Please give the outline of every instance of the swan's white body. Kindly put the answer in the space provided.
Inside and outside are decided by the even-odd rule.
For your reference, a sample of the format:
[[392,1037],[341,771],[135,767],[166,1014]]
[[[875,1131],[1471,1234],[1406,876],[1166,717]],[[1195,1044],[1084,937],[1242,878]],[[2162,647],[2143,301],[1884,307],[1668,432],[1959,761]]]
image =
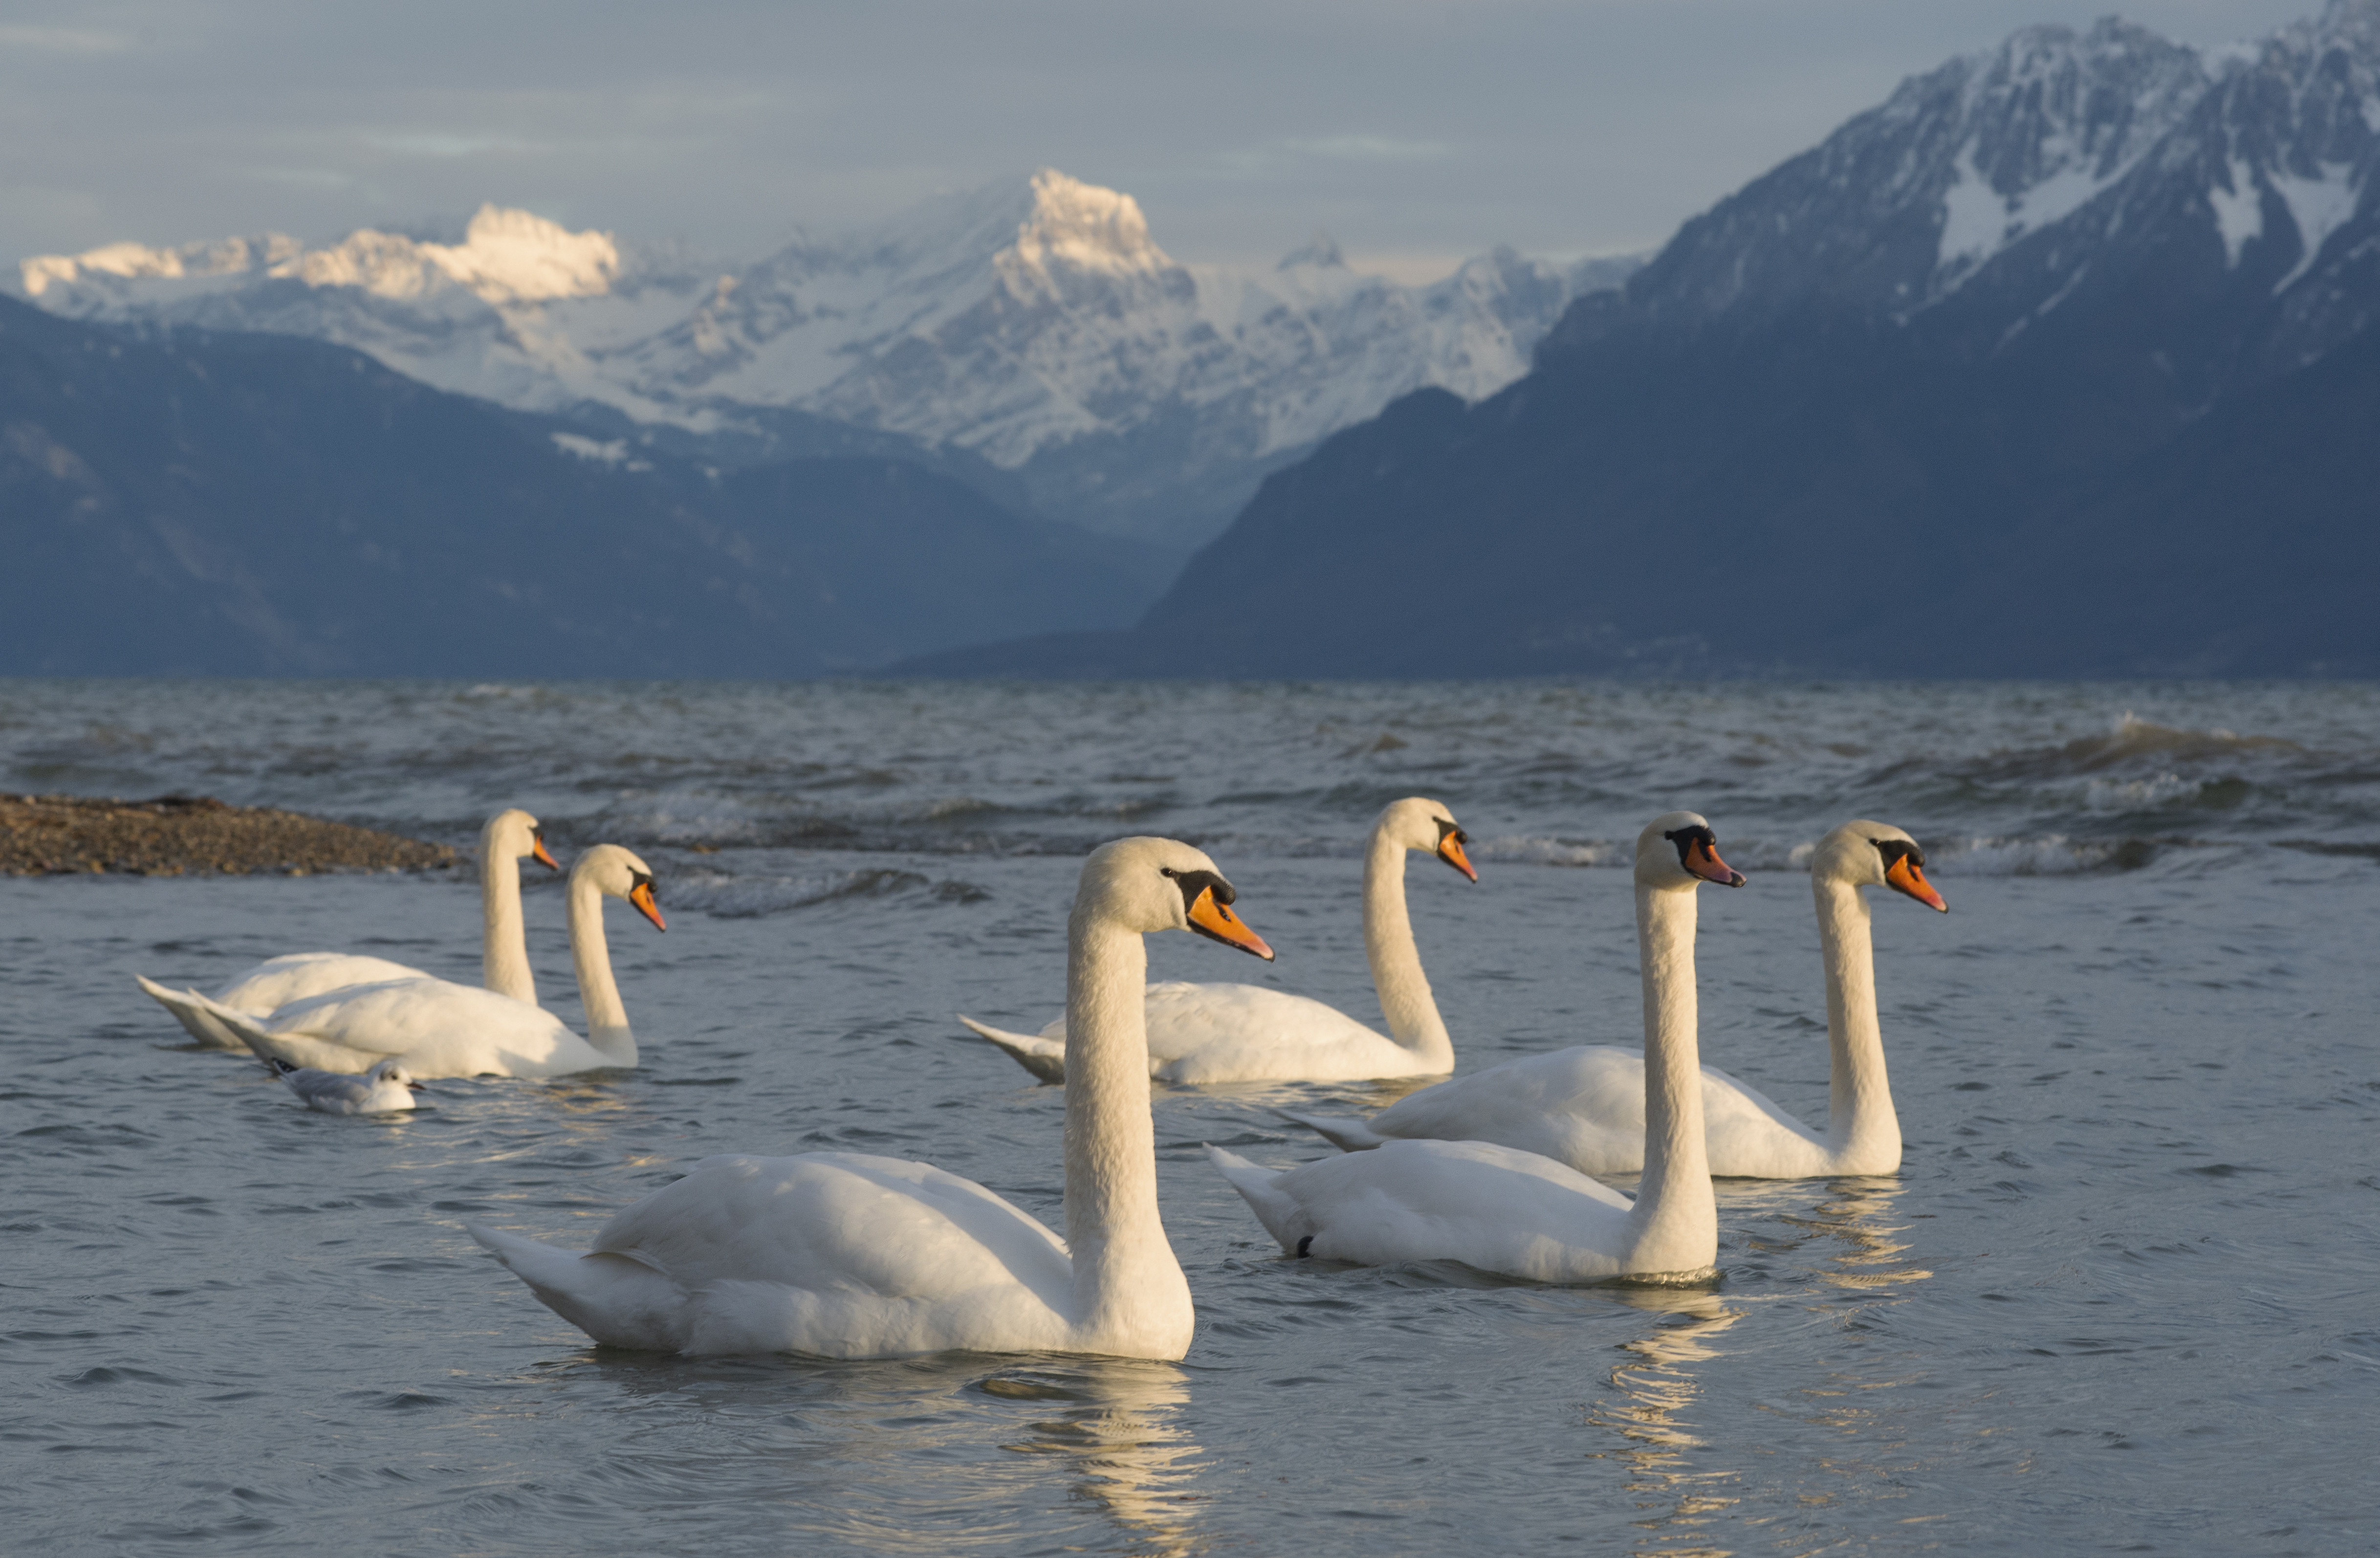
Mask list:
[[555,1311],[604,1345],[689,1354],[796,1353],[836,1357],[898,1357],[947,1350],[1070,1352],[1172,1359],[1185,1353],[1195,1323],[1190,1292],[1160,1222],[1140,997],[1146,976],[1144,932],[1205,924],[1181,879],[1214,873],[1205,855],[1170,840],[1138,838],[1106,845],[1087,861],[1070,922],[1067,1006],[1075,1045],[1064,1129],[1067,1242],[984,1187],[923,1163],[844,1152],[702,1159],[686,1177],[624,1210],[582,1254],[475,1225],[469,1230]]
[[1635,878],[1648,1064],[1641,1073],[1648,1136],[1643,1176],[1635,1201],[1541,1154],[1479,1141],[1402,1140],[1274,1173],[1212,1146],[1208,1153],[1286,1251],[1371,1265],[1447,1259],[1527,1280],[1575,1283],[1626,1277],[1681,1277],[1706,1272],[1716,1262],[1716,1207],[1705,1155],[1694,959],[1698,871],[1726,871],[1713,850],[1702,846],[1694,870],[1687,867],[1688,830],[1708,831],[1694,813],[1670,813],[1650,823],[1638,841]]
[[[1902,1144],[1890,1092],[1876,1010],[1869,907],[1859,889],[1888,885],[1938,909],[1944,906],[1922,876],[1923,856],[1907,834],[1887,824],[1857,820],[1831,832],[1813,854],[1812,871],[1828,995],[1832,1099],[1827,1131],[1813,1131],[1756,1089],[1714,1066],[1700,1068],[1709,1165],[1714,1175],[1770,1178],[1896,1173]],[[1348,1151],[1377,1148],[1389,1140],[1429,1138],[1497,1143],[1554,1159],[1588,1175],[1633,1173],[1645,1162],[1644,1059],[1640,1051],[1584,1045],[1513,1061],[1415,1092],[1367,1121],[1292,1114]]]
[[[494,815],[483,827],[480,851],[483,915],[483,983],[487,989],[535,1006],[536,995],[527,951],[518,878],[518,860],[534,858],[552,868],[536,817],[514,808]],[[431,977],[421,970],[377,956],[324,952],[283,955],[261,962],[219,987],[207,1002],[259,1018],[293,1003],[349,987]],[[247,1047],[204,1004],[137,975],[140,988],[165,1007],[202,1046],[238,1051]]]
[[[1408,914],[1403,873],[1408,851],[1431,851],[1476,881],[1462,848],[1465,837],[1442,805],[1416,797],[1391,803],[1378,817],[1368,838],[1362,912],[1367,957],[1390,1032],[1387,1036],[1310,997],[1245,984],[1165,982],[1147,986],[1144,1009],[1150,1075],[1182,1085],[1267,1080],[1335,1081],[1443,1074],[1453,1067],[1453,1050],[1421,965]],[[960,1020],[1046,1082],[1064,1080],[1067,1023],[1062,1016],[1033,1036],[999,1029],[962,1016]]]
[[650,873],[635,855],[613,845],[589,849],[575,864],[567,885],[570,940],[589,1033],[582,1038],[548,1012],[490,991],[418,976],[338,990],[284,1005],[261,1019],[217,1005],[193,992],[187,998],[201,1004],[261,1058],[334,1072],[360,1072],[393,1057],[416,1079],[485,1075],[537,1078],[638,1065],[638,1050],[611,968],[601,919],[602,896],[625,897],[660,925],[651,899]]
[[276,1075],[309,1108],[331,1114],[353,1114],[408,1111],[416,1108],[415,1088],[395,1060],[383,1061],[362,1076],[297,1067],[277,1060],[272,1063]]

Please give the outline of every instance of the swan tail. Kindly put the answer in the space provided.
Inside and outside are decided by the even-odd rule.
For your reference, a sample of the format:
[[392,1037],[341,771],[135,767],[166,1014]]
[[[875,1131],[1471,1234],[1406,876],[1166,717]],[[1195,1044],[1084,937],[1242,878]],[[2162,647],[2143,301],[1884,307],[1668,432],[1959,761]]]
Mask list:
[[1288,1120],[1310,1128],[1344,1151],[1353,1152],[1378,1148],[1390,1138],[1373,1130],[1366,1122],[1353,1117],[1309,1115],[1276,1108],[1274,1113]]
[[185,992],[185,999],[196,1003],[207,1016],[225,1029],[246,1050],[277,1071],[281,1065],[347,1074],[366,1070],[383,1057],[303,1034],[277,1032],[267,1028],[262,1019],[223,1004],[194,991]]
[[1279,1242],[1285,1252],[1297,1253],[1302,1234],[1309,1231],[1296,1226],[1300,1220],[1296,1201],[1275,1187],[1278,1173],[1265,1168],[1223,1149],[1206,1143],[1206,1150],[1212,1163],[1242,1196],[1269,1234]]
[[317,1064],[265,1028],[262,1022],[251,1015],[228,1007],[193,992],[186,992],[186,998],[197,1003],[204,1015],[233,1036],[238,1047],[245,1048],[270,1067],[278,1060],[301,1068]]
[[652,1351],[678,1351],[684,1345],[687,1325],[687,1294],[675,1281],[638,1257],[616,1252],[567,1250],[471,1223],[465,1231],[523,1281],[540,1302],[602,1345]]
[[971,1030],[1005,1053],[1038,1079],[1046,1083],[1062,1083],[1064,1079],[1064,1047],[1062,1041],[995,1029],[960,1014],[958,1020]]
[[246,1047],[238,1036],[222,1024],[209,1008],[214,1004],[195,992],[175,992],[136,974],[136,980],[142,991],[167,1009],[200,1045],[211,1049],[239,1051]]

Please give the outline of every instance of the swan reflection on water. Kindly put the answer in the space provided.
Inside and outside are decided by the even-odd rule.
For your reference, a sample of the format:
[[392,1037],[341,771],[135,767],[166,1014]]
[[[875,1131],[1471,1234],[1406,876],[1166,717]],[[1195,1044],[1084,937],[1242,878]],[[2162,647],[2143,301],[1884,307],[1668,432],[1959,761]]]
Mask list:
[[665,1485],[696,1503],[756,1511],[821,1539],[882,1553],[1090,1550],[1176,1558],[1212,1545],[1198,1523],[1206,1506],[1195,1485],[1204,1455],[1185,1426],[1189,1377],[1172,1364],[1049,1354],[1003,1358],[965,1354],[853,1364],[776,1357],[686,1358],[589,1348],[544,1374],[585,1408],[620,1417],[629,1446],[610,1458],[605,1476],[629,1485]]
[[[1619,1438],[1620,1447],[1592,1454],[1624,1463],[1641,1513],[1634,1524],[1645,1533],[1631,1550],[1650,1558],[1714,1558],[1731,1550],[1712,1527],[1739,1503],[1737,1469],[1751,1444],[1732,1443],[1729,1424],[1755,1424],[1754,1401],[1740,1398],[1696,1408],[1706,1386],[1725,1381],[1723,1336],[1758,1303],[1810,1304],[1846,1326],[1880,1302],[1897,1302],[1901,1285],[1926,1280],[1932,1272],[1906,1263],[1902,1228],[1887,1221],[1904,1187],[1898,1178],[1863,1177],[1827,1181],[1823,1200],[1804,1206],[1808,1185],[1721,1181],[1721,1208],[1728,1222],[1747,1231],[1742,1247],[1752,1255],[1800,1269],[1774,1273],[1775,1291],[1758,1296],[1623,1285],[1603,1290],[1611,1300],[1661,1317],[1653,1329],[1619,1345],[1625,1357],[1610,1369],[1607,1391],[1589,1407],[1587,1421]],[[1896,1383],[1838,1371],[1803,1393],[1814,1398],[1811,1418],[1845,1433],[1859,1433],[1874,1414],[1843,1402],[1848,1394]],[[1842,1472],[1856,1470],[1857,1458],[1844,1455],[1832,1463]]]
[[1700,1537],[1713,1516],[1735,1504],[1736,1472],[1725,1463],[1697,1467],[1687,1454],[1704,1444],[1693,1408],[1700,1392],[1694,1367],[1723,1355],[1711,1343],[1741,1320],[1747,1309],[1707,1292],[1652,1287],[1609,1289],[1612,1300],[1665,1317],[1652,1330],[1620,1345],[1626,1357],[1610,1370],[1608,1391],[1588,1409],[1588,1421],[1619,1436],[1621,1448],[1597,1454],[1621,1460],[1632,1473],[1626,1486],[1643,1513],[1633,1524],[1647,1533],[1631,1551],[1671,1558],[1715,1558],[1725,1547],[1672,1544]]
[[1197,1498],[1190,1484],[1200,1453],[1178,1419],[1188,1400],[1186,1378],[1172,1365],[1122,1359],[1066,1360],[1045,1369],[1008,1369],[978,1382],[975,1389],[998,1399],[1047,1404],[1023,1435],[1002,1447],[1022,1455],[1062,1457],[1075,1481],[1073,1496],[1100,1509],[1133,1543],[1125,1552],[1170,1557],[1199,1551],[1204,1545],[1194,1527]]

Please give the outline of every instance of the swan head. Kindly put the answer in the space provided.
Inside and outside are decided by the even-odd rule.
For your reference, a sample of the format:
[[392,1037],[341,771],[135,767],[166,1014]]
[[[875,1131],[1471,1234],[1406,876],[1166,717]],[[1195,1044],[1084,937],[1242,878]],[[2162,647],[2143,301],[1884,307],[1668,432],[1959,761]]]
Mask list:
[[1392,802],[1381,812],[1374,827],[1375,835],[1408,851],[1430,852],[1475,883],[1479,877],[1466,856],[1467,835],[1455,822],[1449,809],[1435,800],[1415,797]]
[[367,1076],[375,1084],[397,1084],[416,1092],[423,1090],[423,1084],[408,1077],[402,1069],[399,1062],[393,1057],[382,1061],[373,1066]]
[[541,824],[535,816],[516,807],[497,812],[484,824],[481,835],[481,858],[513,860],[533,858],[551,870],[561,869],[544,843]]
[[1743,886],[1746,878],[1726,866],[1718,854],[1715,834],[1702,815],[1688,811],[1674,811],[1655,819],[1639,834],[1633,874],[1638,884],[1664,890],[1689,890],[1706,881],[1732,887]]
[[1842,882],[1857,887],[1886,886],[1943,913],[1949,906],[1925,876],[1925,853],[1913,838],[1899,827],[1859,819],[1838,827],[1820,841],[1810,862],[1814,882]]
[[604,895],[625,899],[659,930],[666,931],[666,925],[657,907],[653,874],[644,862],[632,852],[619,846],[605,844],[593,846],[581,855],[572,868],[569,880],[574,888],[584,882]]
[[1075,912],[1078,919],[1088,916],[1138,934],[1176,929],[1190,931],[1270,961],[1275,956],[1269,945],[1232,912],[1235,891],[1205,853],[1175,840],[1144,836],[1115,840],[1094,850],[1083,865]]

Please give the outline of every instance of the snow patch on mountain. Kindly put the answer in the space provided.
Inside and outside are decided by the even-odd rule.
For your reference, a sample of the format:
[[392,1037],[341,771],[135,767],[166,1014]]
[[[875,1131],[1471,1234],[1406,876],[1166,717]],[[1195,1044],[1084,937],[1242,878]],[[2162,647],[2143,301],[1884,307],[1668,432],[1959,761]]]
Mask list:
[[2358,201],[2353,164],[2325,162],[2314,176],[2301,176],[2287,173],[2273,174],[2271,183],[2289,209],[2303,248],[2299,261],[2271,289],[2277,296],[2311,270],[2330,236],[2355,216]]
[[2246,242],[2263,234],[2263,200],[2252,165],[2236,157],[2226,160],[2226,182],[2209,188],[2206,198],[2225,249],[2227,269],[2237,269]]
[[[1895,100],[1905,98],[1937,121],[1948,116],[1957,143],[1938,196],[1942,224],[1929,294],[1937,297],[1955,289],[1994,257],[2034,232],[2060,222],[2122,178],[2184,117],[2205,90],[2207,73],[2194,52],[2110,17],[2082,35],[2061,26],[2022,29],[1989,54],[1968,56],[1903,86]],[[1954,85],[1955,101],[1939,103],[1943,87]]]
[[415,299],[448,283],[462,286],[488,304],[500,304],[603,294],[620,267],[620,254],[610,234],[575,233],[533,213],[485,204],[470,220],[463,244],[449,246],[363,228],[327,249],[311,250],[279,233],[156,249],[130,242],[113,244],[75,256],[39,256],[19,264],[24,294],[40,301],[51,288],[107,281],[186,280],[215,282],[219,289],[259,279],[295,279],[310,287],[351,287],[382,299]]
[[700,433],[736,429],[774,409],[804,412],[968,452],[1008,470],[1062,458],[1084,494],[1146,481],[1149,446],[1162,447],[1175,485],[1221,473],[1208,509],[1237,504],[1269,462],[1373,414],[1396,396],[1432,384],[1476,399],[1526,372],[1534,347],[1575,296],[1624,280],[1633,258],[1560,266],[1499,250],[1419,288],[1354,272],[1324,234],[1264,273],[1179,264],[1157,244],[1134,197],[1044,168],[1028,178],[936,198],[859,231],[796,240],[754,263],[722,266],[620,245],[608,232],[574,232],[528,213],[484,205],[455,246],[365,229],[320,250],[278,234],[157,250],[128,244],[23,262],[25,295],[63,315],[298,334],[349,345],[431,384],[541,412],[591,402]]

